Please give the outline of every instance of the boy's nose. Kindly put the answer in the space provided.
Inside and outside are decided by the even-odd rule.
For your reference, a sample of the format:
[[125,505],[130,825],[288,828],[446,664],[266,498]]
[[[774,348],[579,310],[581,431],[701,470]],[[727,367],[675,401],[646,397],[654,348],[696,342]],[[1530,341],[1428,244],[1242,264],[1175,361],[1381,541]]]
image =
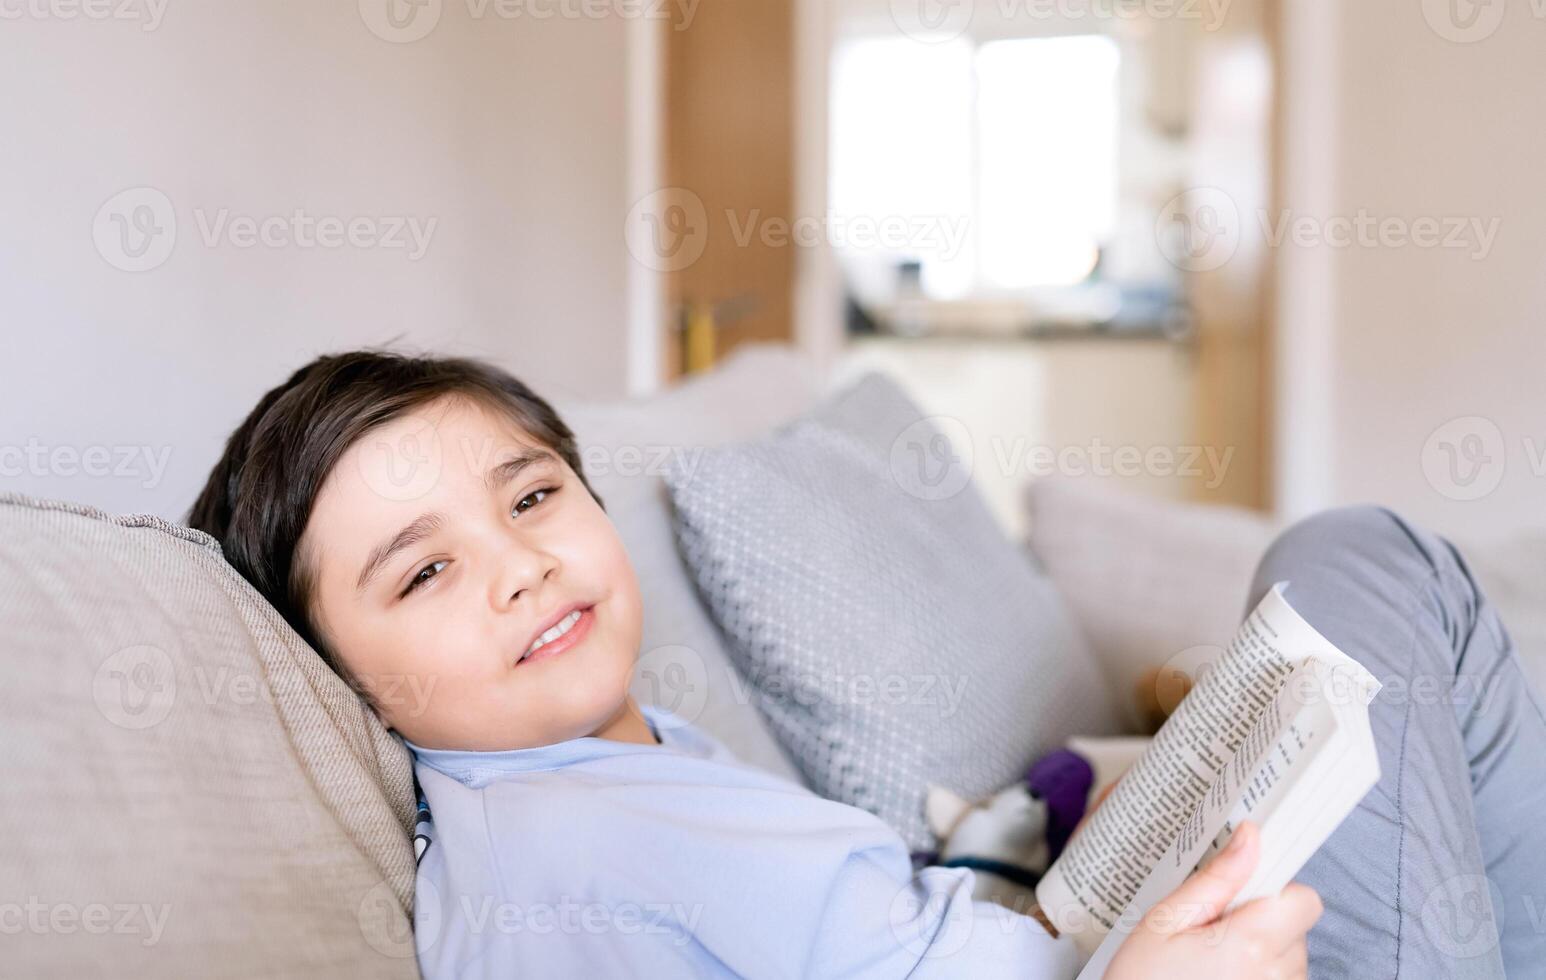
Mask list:
[[549,552],[517,545],[507,548],[499,557],[490,602],[497,609],[513,606],[519,602],[525,607],[534,596],[527,594],[537,592],[557,574],[559,563]]

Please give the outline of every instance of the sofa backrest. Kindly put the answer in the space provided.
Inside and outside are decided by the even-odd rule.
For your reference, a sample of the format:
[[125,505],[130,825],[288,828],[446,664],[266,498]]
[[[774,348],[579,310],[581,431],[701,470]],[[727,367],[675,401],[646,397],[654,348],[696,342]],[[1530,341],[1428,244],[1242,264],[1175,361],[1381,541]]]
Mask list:
[[149,516],[115,517],[92,508],[0,494],[0,637],[4,637],[4,680],[0,688],[0,926],[0,972],[17,976],[417,976],[409,918],[413,890],[412,779],[408,753],[352,692],[225,561],[213,537]]

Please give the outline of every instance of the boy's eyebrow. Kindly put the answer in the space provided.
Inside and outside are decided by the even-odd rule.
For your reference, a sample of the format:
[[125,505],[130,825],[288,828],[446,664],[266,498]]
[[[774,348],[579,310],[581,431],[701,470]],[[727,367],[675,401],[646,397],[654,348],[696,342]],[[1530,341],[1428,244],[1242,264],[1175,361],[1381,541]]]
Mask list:
[[[369,555],[357,579],[356,592],[361,594],[378,573],[394,556],[426,538],[445,523],[443,515],[437,512],[430,512],[421,515],[400,530],[389,540],[378,545]],[[494,492],[515,478],[522,470],[536,463],[556,460],[552,453],[542,449],[524,449],[510,458],[495,464],[485,475],[484,481],[490,492]]]
[[525,468],[539,462],[557,462],[556,457],[549,451],[539,448],[527,448],[518,452],[508,459],[494,465],[485,476],[485,484],[491,492],[496,491],[512,480]]
[[442,525],[444,516],[435,512],[421,515],[403,528],[389,541],[379,545],[373,550],[362,569],[357,581],[356,594],[362,593],[376,575],[395,555],[421,541]]

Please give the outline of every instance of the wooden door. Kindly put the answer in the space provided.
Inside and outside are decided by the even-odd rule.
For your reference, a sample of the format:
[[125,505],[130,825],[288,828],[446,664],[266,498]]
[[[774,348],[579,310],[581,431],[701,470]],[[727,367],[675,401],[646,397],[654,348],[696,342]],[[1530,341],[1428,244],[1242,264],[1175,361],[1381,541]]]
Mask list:
[[666,372],[673,377],[685,368],[682,326],[691,311],[697,311],[697,338],[711,328],[712,353],[697,345],[696,367],[704,367],[745,341],[793,340],[792,303],[796,244],[788,230],[793,219],[794,0],[701,0],[687,29],[671,24],[665,46],[665,183],[684,197],[708,228],[701,255],[684,267],[666,273],[667,310]]

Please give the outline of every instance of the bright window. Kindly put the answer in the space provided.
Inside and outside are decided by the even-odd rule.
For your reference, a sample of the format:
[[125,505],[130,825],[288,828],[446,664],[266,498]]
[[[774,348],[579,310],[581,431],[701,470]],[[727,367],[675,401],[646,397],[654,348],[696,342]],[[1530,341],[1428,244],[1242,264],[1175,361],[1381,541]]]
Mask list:
[[836,232],[860,218],[906,220],[912,229],[906,244],[865,242],[857,248],[835,233],[841,253],[853,263],[872,267],[912,259],[921,262],[923,288],[931,297],[948,298],[1078,283],[1093,269],[1097,248],[1113,231],[1116,207],[1120,57],[1116,43],[1100,34],[987,42],[979,46],[965,39],[934,45],[898,38],[853,40],[837,49],[832,78],[830,198]]

